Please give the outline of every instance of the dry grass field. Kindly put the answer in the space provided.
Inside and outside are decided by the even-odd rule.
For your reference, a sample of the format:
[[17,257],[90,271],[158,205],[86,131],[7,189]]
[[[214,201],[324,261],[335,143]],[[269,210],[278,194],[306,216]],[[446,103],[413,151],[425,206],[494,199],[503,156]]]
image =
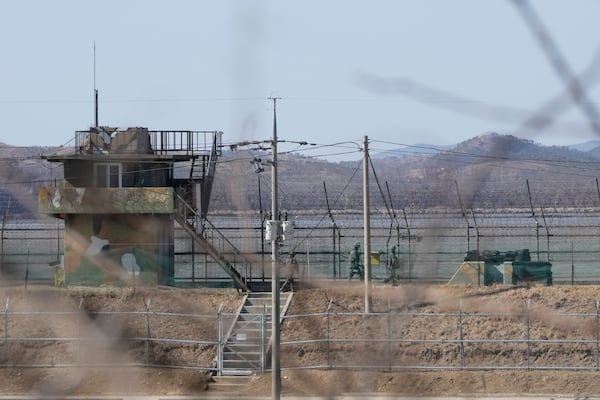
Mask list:
[[[106,395],[111,394],[201,394],[207,390],[209,375],[199,370],[166,368],[171,364],[193,361],[208,365],[215,355],[214,347],[206,346],[169,347],[157,345],[152,348],[152,363],[163,364],[165,368],[125,368],[126,364],[146,359],[145,344],[115,341],[102,346],[81,346],[75,350],[72,344],[40,342],[0,345],[0,357],[11,363],[62,363],[74,351],[81,362],[105,362],[117,365],[109,368],[0,368],[0,394]],[[282,374],[283,395],[332,394],[370,392],[422,395],[544,394],[549,395],[589,396],[600,394],[600,383],[596,371],[508,370],[489,371],[481,370],[378,371],[370,370],[313,370],[283,369]],[[595,319],[564,318],[564,314],[593,314],[600,295],[598,286],[510,287],[492,287],[478,288],[437,285],[432,286],[402,285],[396,287],[376,285],[373,289],[373,312],[385,312],[454,313],[459,309],[467,315],[523,312],[528,303],[532,323],[531,338],[561,339],[594,338],[598,327]],[[91,311],[143,311],[149,298],[151,310],[155,312],[214,314],[221,306],[224,312],[235,312],[241,300],[235,290],[218,289],[130,288],[79,288],[57,289],[46,287],[0,288],[0,301],[8,303],[10,311],[65,311],[85,308],[79,328],[87,335],[134,336],[145,329],[144,324],[114,320],[108,323],[92,316]],[[331,313],[362,312],[364,305],[364,292],[360,283],[329,283],[302,289],[296,292],[287,314],[322,313],[329,303]],[[339,348],[338,352],[348,358],[363,361],[380,357],[391,357],[397,363],[406,360],[407,365],[418,360],[427,360],[436,365],[456,363],[456,345],[436,346],[413,345],[409,349],[398,344],[393,346],[389,355],[369,348]],[[535,347],[531,354],[532,365],[594,365],[595,350],[579,344]],[[524,335],[523,321],[517,318],[464,320],[464,336],[474,338],[506,338]],[[74,329],[71,323],[57,316],[55,321],[10,317],[9,337],[35,337],[68,335]],[[393,327],[394,332],[410,338],[432,337],[456,339],[456,319],[448,320],[413,318]],[[153,336],[214,338],[215,321],[199,322],[193,325],[168,320],[152,322]],[[467,351],[468,362],[501,365],[509,360],[523,362],[523,346],[515,349],[505,345],[492,344]],[[359,337],[374,335],[383,328],[368,318],[356,316],[331,325],[331,337],[349,334]],[[296,363],[321,364],[326,363],[326,354],[310,344],[282,349],[282,367]],[[321,331],[322,325],[308,323],[292,318],[282,324],[282,342],[315,336],[315,329]],[[254,376],[244,393],[250,395],[269,395],[271,386],[270,373]]]

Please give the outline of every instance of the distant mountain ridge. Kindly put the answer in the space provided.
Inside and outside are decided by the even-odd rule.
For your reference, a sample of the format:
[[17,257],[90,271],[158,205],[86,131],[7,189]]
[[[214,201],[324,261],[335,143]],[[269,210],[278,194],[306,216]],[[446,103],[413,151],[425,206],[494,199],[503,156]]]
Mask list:
[[451,149],[455,146],[453,145],[449,145],[443,146],[427,144],[415,144],[413,145],[406,145],[405,147],[382,151],[376,153],[372,157],[378,159],[388,157],[398,157],[414,155],[432,154],[436,154],[443,151]]
[[594,157],[600,157],[600,140],[594,140],[568,145],[560,146],[539,144],[527,139],[523,139],[510,135],[505,135],[492,132],[481,135],[453,145],[440,145],[421,143],[410,145],[389,150],[380,151],[374,154],[371,158],[380,159],[390,157],[402,157],[418,155],[437,154],[446,151],[462,151],[461,146],[467,145],[476,146],[476,141],[484,141],[484,138],[495,138],[498,142],[493,146],[510,145],[514,145],[518,148],[525,154],[531,153],[550,153],[557,154],[564,153],[564,156],[569,157],[574,156],[575,153],[566,154],[564,148],[585,153],[592,153]]
[[[578,157],[577,153],[568,152],[566,149],[586,153],[593,153],[593,157],[600,157],[600,140],[594,140],[571,145],[559,146],[552,145],[550,146],[539,144],[531,140],[518,138],[512,135],[507,135],[490,132],[453,145],[437,145],[422,143],[395,149],[381,151],[372,157],[378,159],[389,157],[400,157],[416,155],[433,154],[441,153],[445,151],[466,152],[473,151],[469,147],[475,148],[486,145],[493,146],[496,151],[504,152],[505,151],[518,152],[523,155],[546,154],[563,154],[564,157]],[[483,147],[480,152],[485,152]]]
[[598,148],[599,146],[600,148],[600,140],[592,140],[590,141],[579,143],[566,146],[572,149],[584,152],[588,152]]
[[[597,198],[595,182],[596,167],[600,167],[600,159],[593,154],[574,150],[566,146],[546,146],[510,135],[490,133],[467,140],[447,149],[428,154],[403,154],[395,157],[386,152],[386,156],[372,157],[371,161],[375,172],[371,190],[372,204],[376,207],[383,207],[391,201],[385,197],[391,196],[395,207],[460,207],[457,201],[457,185],[462,194],[464,205],[471,207],[530,207],[526,182],[530,184],[531,190],[541,203],[562,199],[570,206],[581,204],[589,205],[592,197]],[[346,161],[335,163],[296,156],[287,156],[280,162],[279,179],[282,192],[282,206],[289,209],[326,208],[325,186],[331,208],[343,210],[351,209],[360,210],[362,202],[362,185],[359,161]],[[244,173],[222,170],[217,173],[214,207],[223,210],[236,207],[230,199],[239,198],[241,193],[227,192],[225,176],[236,176],[235,190],[244,191],[243,204],[249,209],[259,210],[256,176],[241,177]],[[261,204],[269,204],[269,199],[263,188]],[[231,168],[236,163],[228,163]]]
[[[510,135],[487,133],[446,148],[424,145],[414,146],[424,152],[399,153],[386,152],[370,159],[374,170],[371,191],[372,205],[376,208],[389,207],[390,203],[397,209],[408,207],[530,207],[526,183],[530,183],[532,195],[539,204],[562,202],[571,206],[590,206],[597,197],[595,181],[600,165],[600,157],[596,150],[584,152],[565,146],[546,146]],[[328,205],[333,210],[360,210],[362,206],[362,175],[360,171],[361,161],[332,162],[293,154],[280,154],[278,166],[281,209],[291,210],[306,210],[327,209]],[[12,198],[11,213],[36,215],[37,211],[37,191],[40,186],[56,179],[62,179],[62,168],[57,164],[50,165],[39,158],[39,154],[73,151],[67,148],[15,147],[0,145],[0,160],[2,164],[0,180],[0,213],[6,209],[8,197]],[[217,168],[211,200],[211,211],[228,210],[252,211],[267,210],[270,204],[270,167],[258,176],[249,165],[257,152],[237,152],[225,151]],[[463,204],[457,202],[457,187],[460,192]]]
[[0,213],[7,213],[7,215],[17,215],[29,218],[37,217],[37,190],[43,183],[62,178],[62,167],[58,165],[51,165],[40,158],[40,154],[47,153],[55,153],[65,149],[58,147],[28,146],[12,146],[0,142]]
[[504,135],[496,133],[488,133],[483,135],[475,137],[460,143],[453,147],[452,151],[459,153],[485,155],[489,157],[493,157],[539,159],[551,158],[555,160],[579,160],[584,159],[592,161],[596,159],[594,155],[587,152],[574,149],[568,146],[547,146],[536,143],[530,140],[518,138],[512,135]]

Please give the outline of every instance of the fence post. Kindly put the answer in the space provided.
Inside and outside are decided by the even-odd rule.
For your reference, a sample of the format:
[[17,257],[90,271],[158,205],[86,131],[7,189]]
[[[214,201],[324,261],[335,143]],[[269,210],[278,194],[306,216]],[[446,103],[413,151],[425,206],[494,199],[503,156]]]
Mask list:
[[574,245],[572,241],[571,243],[571,286],[574,286],[574,268],[575,270],[574,263]]
[[0,277],[4,275],[4,235],[6,219],[8,214],[8,211],[10,206],[10,202],[11,198],[9,197],[7,206],[5,207],[2,219],[2,223],[0,229]]
[[462,301],[460,301],[459,304],[458,324],[459,332],[459,349],[460,353],[461,369],[464,369],[465,364],[464,343],[463,328],[462,307]]
[[81,351],[81,344],[82,338],[81,327],[82,317],[83,317],[81,312],[84,300],[83,297],[80,297],[80,302],[79,302],[77,318],[76,323],[77,339],[77,343],[76,354],[77,360],[76,364],[79,365],[79,364],[83,357],[82,358]]
[[326,347],[327,367],[331,369],[330,350],[330,309],[332,302],[332,300],[330,300],[327,306],[326,315]]
[[8,315],[9,297],[7,297],[6,300],[4,312],[4,343],[5,363],[4,361],[5,366],[8,366],[9,362],[8,361]]
[[217,342],[217,375],[221,377],[223,370],[223,344],[224,346],[223,339],[223,320],[222,313],[223,303],[221,303],[218,309],[217,314],[217,337],[218,335]]
[[266,359],[265,348],[265,327],[265,321],[266,305],[263,305],[263,310],[260,316],[260,350],[261,368],[260,372],[264,372],[264,371],[266,367],[265,363]]
[[600,301],[596,300],[596,370],[600,370]]
[[390,373],[392,369],[392,338],[391,317],[391,307],[389,299],[388,302],[387,319],[388,341],[388,366]]
[[25,287],[27,290],[28,285],[29,273],[29,253],[30,251],[28,247],[27,254],[26,263],[25,280]]
[[530,356],[531,352],[530,333],[531,328],[530,319],[530,299],[527,299],[526,304],[526,340],[527,344],[526,355],[527,369],[530,370]]
[[151,336],[150,323],[150,312],[149,312],[151,300],[147,299],[145,303],[145,307],[146,327],[146,346],[147,364],[150,365],[151,358],[150,349],[150,340]]

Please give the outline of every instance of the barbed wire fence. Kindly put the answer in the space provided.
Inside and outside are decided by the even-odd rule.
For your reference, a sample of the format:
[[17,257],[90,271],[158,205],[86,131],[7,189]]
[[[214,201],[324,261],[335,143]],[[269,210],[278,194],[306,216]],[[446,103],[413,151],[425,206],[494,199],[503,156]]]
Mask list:
[[[465,312],[459,303],[455,312],[430,312],[393,309],[389,303],[386,310],[369,313],[334,311],[331,300],[323,313],[285,315],[282,341],[282,369],[333,369],[394,371],[405,370],[558,370],[600,371],[600,306],[598,300],[590,305],[590,312],[577,313],[541,312],[530,299],[521,306],[510,312]],[[218,311],[213,314],[202,314],[151,311],[151,302],[147,300],[142,311],[90,311],[80,306],[78,310],[58,311],[19,311],[6,297],[0,317],[1,357],[0,367],[17,368],[86,368],[135,367],[192,369],[218,374],[219,365],[217,358],[226,342],[225,331],[236,315]],[[266,315],[260,320],[268,326],[269,320]],[[291,331],[293,338],[286,337]]]
[[[598,180],[590,180],[587,185],[579,187],[580,202],[573,204],[570,198],[559,197],[549,200],[539,193],[540,183],[532,184],[526,179],[519,193],[511,193],[522,200],[510,206],[489,204],[484,207],[468,206],[464,198],[468,197],[460,180],[453,180],[447,195],[455,199],[456,207],[399,207],[391,195],[386,206],[372,209],[372,247],[376,264],[373,270],[375,279],[385,279],[388,273],[386,264],[392,245],[397,247],[406,269],[406,279],[412,282],[444,282],[449,279],[469,251],[497,250],[506,251],[529,249],[533,260],[552,262],[555,283],[588,283],[600,281],[599,269],[600,257],[600,194]],[[293,252],[305,279],[316,278],[347,279],[349,272],[349,253],[354,244],[362,240],[362,213],[357,210],[288,210],[285,215],[295,223],[295,235],[281,246],[281,258],[285,261]],[[0,260],[3,282],[51,281],[53,264],[57,264],[63,252],[64,225],[61,220],[26,220],[5,210],[2,220],[0,240],[1,253]],[[270,246],[263,235],[264,216],[257,212],[214,212],[210,216],[212,223],[243,252],[254,258],[252,279],[269,279],[261,261],[270,254]],[[199,284],[227,278],[218,266],[176,226],[175,264],[177,281]],[[381,195],[385,195],[390,186],[381,184]]]
[[58,311],[36,310],[29,306],[29,310],[19,309],[19,304],[14,304],[8,296],[3,304],[1,328],[2,346],[0,367],[18,368],[39,367],[89,368],[119,366],[128,367],[153,367],[203,370],[210,372],[216,370],[216,357],[219,343],[223,343],[223,326],[231,324],[234,317],[231,313],[200,314],[152,311],[150,298],[146,300],[142,311],[121,311],[91,310],[84,305],[85,299],[81,297],[78,309]]

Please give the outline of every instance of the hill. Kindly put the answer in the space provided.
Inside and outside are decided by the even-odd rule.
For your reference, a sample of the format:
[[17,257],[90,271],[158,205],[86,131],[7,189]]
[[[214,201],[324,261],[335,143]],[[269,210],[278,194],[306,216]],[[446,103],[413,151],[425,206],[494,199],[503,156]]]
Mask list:
[[[449,149],[440,149],[436,152],[395,156],[371,157],[370,188],[372,207],[382,209],[391,205],[394,209],[447,207],[454,208],[485,208],[530,207],[530,195],[536,206],[590,207],[598,204],[596,179],[600,158],[597,149],[587,152],[578,151],[565,146],[545,146],[509,135],[489,133],[464,141]],[[328,206],[333,210],[362,210],[362,162],[331,162],[291,153],[279,155],[278,180],[280,195],[280,208],[284,211],[326,210]],[[257,174],[250,164],[254,157],[269,159],[269,151],[224,151],[217,168],[211,202],[211,212],[236,211],[256,212],[270,209],[270,169],[267,165],[263,173]],[[0,145],[0,158],[2,165],[0,180],[0,212],[6,209],[9,196],[13,199],[10,211],[12,215],[37,215],[37,193],[38,186],[62,177],[61,165],[52,165],[39,159],[39,154],[73,150],[68,148],[18,147]]]
[[38,216],[37,207],[37,191],[40,186],[55,179],[59,179],[63,177],[62,166],[52,165],[40,159],[40,154],[49,153],[55,153],[65,149],[53,147],[30,146],[20,147],[0,143],[0,212],[7,212],[11,215],[24,216],[30,218]]
[[[557,198],[563,206],[588,206],[597,204],[595,177],[600,160],[592,153],[577,151],[564,146],[544,146],[509,135],[490,133],[462,142],[450,149],[435,153],[372,158],[370,185],[372,207],[383,208],[391,204],[396,210],[406,208],[461,207],[458,191],[464,208],[530,207],[529,192],[537,206],[557,205]],[[291,155],[280,158],[279,179],[281,208],[289,210],[325,209],[328,201],[333,210],[362,210],[362,162],[344,162],[334,163]],[[252,211],[269,204],[270,171],[267,167],[261,178],[245,165],[251,154],[241,152],[226,155],[228,161],[218,168],[212,204],[213,210],[241,209]],[[262,183],[260,198],[258,179]]]

